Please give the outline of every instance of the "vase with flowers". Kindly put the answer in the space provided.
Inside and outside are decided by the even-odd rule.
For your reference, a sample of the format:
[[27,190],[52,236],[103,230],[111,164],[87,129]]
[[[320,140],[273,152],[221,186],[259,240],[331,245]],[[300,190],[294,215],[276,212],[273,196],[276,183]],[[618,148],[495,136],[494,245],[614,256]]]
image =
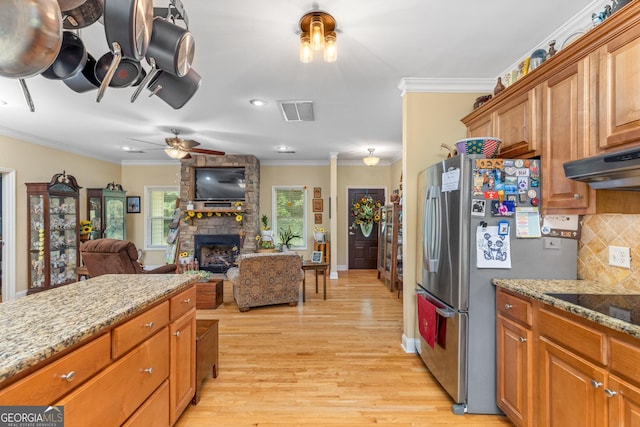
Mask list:
[[80,226],[80,241],[85,241],[89,240],[89,237],[93,229],[92,224],[90,220],[82,220],[79,222]]
[[269,225],[269,220],[267,215],[263,214],[261,217],[261,223],[260,236],[262,241],[265,242],[271,242],[273,241],[272,236],[272,231],[270,226]]
[[358,226],[365,238],[369,237],[373,229],[374,224],[378,222],[380,219],[377,209],[381,207],[381,202],[372,200],[374,199],[370,195],[366,195],[359,200],[353,202],[351,208],[353,221],[352,226]]

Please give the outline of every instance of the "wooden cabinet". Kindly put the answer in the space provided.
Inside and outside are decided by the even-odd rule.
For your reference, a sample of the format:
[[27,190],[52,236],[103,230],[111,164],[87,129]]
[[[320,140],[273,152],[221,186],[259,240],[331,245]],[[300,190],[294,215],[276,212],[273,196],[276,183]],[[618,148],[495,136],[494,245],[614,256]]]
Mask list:
[[590,155],[590,127],[589,76],[590,60],[586,59],[569,67],[552,77],[542,84],[543,100],[543,124],[542,199],[542,209],[544,213],[553,213],[559,211],[566,213],[571,211],[577,214],[586,213],[595,194],[586,183],[569,179],[564,176],[563,163]]
[[496,303],[498,315],[496,320],[497,398],[497,405],[516,426],[534,426],[534,415],[533,392],[534,388],[533,363],[533,333],[531,327],[531,302],[502,291],[498,290]]
[[384,279],[385,283],[389,282],[390,291],[394,291],[396,283],[400,282],[397,275],[401,274],[402,264],[402,234],[401,230],[402,216],[402,207],[398,202],[380,207],[380,218],[378,241],[378,277]]
[[605,392],[608,399],[609,419],[609,426],[635,426],[640,425],[640,388],[629,383],[613,375],[610,375],[607,388]]
[[382,279],[385,280],[385,253],[386,245],[383,243],[386,242],[386,236],[387,228],[386,230],[387,220],[387,206],[381,206],[378,210],[378,214],[380,219],[378,223],[378,240],[377,263],[378,279]]
[[91,221],[92,226],[92,230],[89,239],[108,238],[126,240],[126,191],[122,190],[115,190],[104,188],[89,188],[87,191],[87,219]]
[[77,281],[75,269],[78,265],[79,249],[79,212],[78,203],[80,187],[73,176],[64,173],[54,175],[49,183],[26,183],[28,204],[28,289],[26,293],[30,294]]

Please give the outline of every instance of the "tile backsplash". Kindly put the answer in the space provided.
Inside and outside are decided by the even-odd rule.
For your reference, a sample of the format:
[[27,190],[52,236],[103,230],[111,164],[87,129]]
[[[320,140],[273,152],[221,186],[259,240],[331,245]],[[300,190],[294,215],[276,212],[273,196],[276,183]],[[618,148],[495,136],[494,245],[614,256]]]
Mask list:
[[[611,285],[613,289],[621,288],[632,289],[640,291],[640,215],[604,214],[588,215],[582,217],[582,228],[580,241],[578,247],[578,270],[577,274],[579,279],[592,280]],[[608,249],[609,245],[630,247],[631,268],[628,269],[609,265]]]

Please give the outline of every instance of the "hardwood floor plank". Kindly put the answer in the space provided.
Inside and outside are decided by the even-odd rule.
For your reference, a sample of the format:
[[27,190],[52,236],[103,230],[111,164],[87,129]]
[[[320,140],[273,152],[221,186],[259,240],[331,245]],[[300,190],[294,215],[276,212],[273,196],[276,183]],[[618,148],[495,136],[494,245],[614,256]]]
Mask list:
[[307,272],[307,288],[306,303],[302,304],[302,295],[297,307],[282,305],[256,308],[244,313],[239,312],[233,300],[231,283],[224,281],[224,304],[215,310],[197,310],[198,319],[219,319],[219,377],[205,381],[199,405],[188,408],[177,422],[177,427],[224,426],[318,426],[362,426],[371,425],[418,426],[510,426],[506,417],[486,415],[453,415],[451,409],[452,401],[432,377],[418,356],[405,353],[401,347],[402,327],[402,302],[376,276],[376,270],[354,270],[339,273],[339,280],[327,281],[327,300],[322,300],[322,283],[316,295],[313,272]]

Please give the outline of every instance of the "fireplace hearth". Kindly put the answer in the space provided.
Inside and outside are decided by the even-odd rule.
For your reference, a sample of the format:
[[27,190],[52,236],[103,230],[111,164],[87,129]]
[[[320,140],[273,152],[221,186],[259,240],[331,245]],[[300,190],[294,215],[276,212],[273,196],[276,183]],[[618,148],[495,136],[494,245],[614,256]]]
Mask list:
[[235,265],[237,255],[240,253],[240,235],[194,235],[195,256],[198,260],[200,270],[206,270],[212,273],[226,273],[227,270]]

